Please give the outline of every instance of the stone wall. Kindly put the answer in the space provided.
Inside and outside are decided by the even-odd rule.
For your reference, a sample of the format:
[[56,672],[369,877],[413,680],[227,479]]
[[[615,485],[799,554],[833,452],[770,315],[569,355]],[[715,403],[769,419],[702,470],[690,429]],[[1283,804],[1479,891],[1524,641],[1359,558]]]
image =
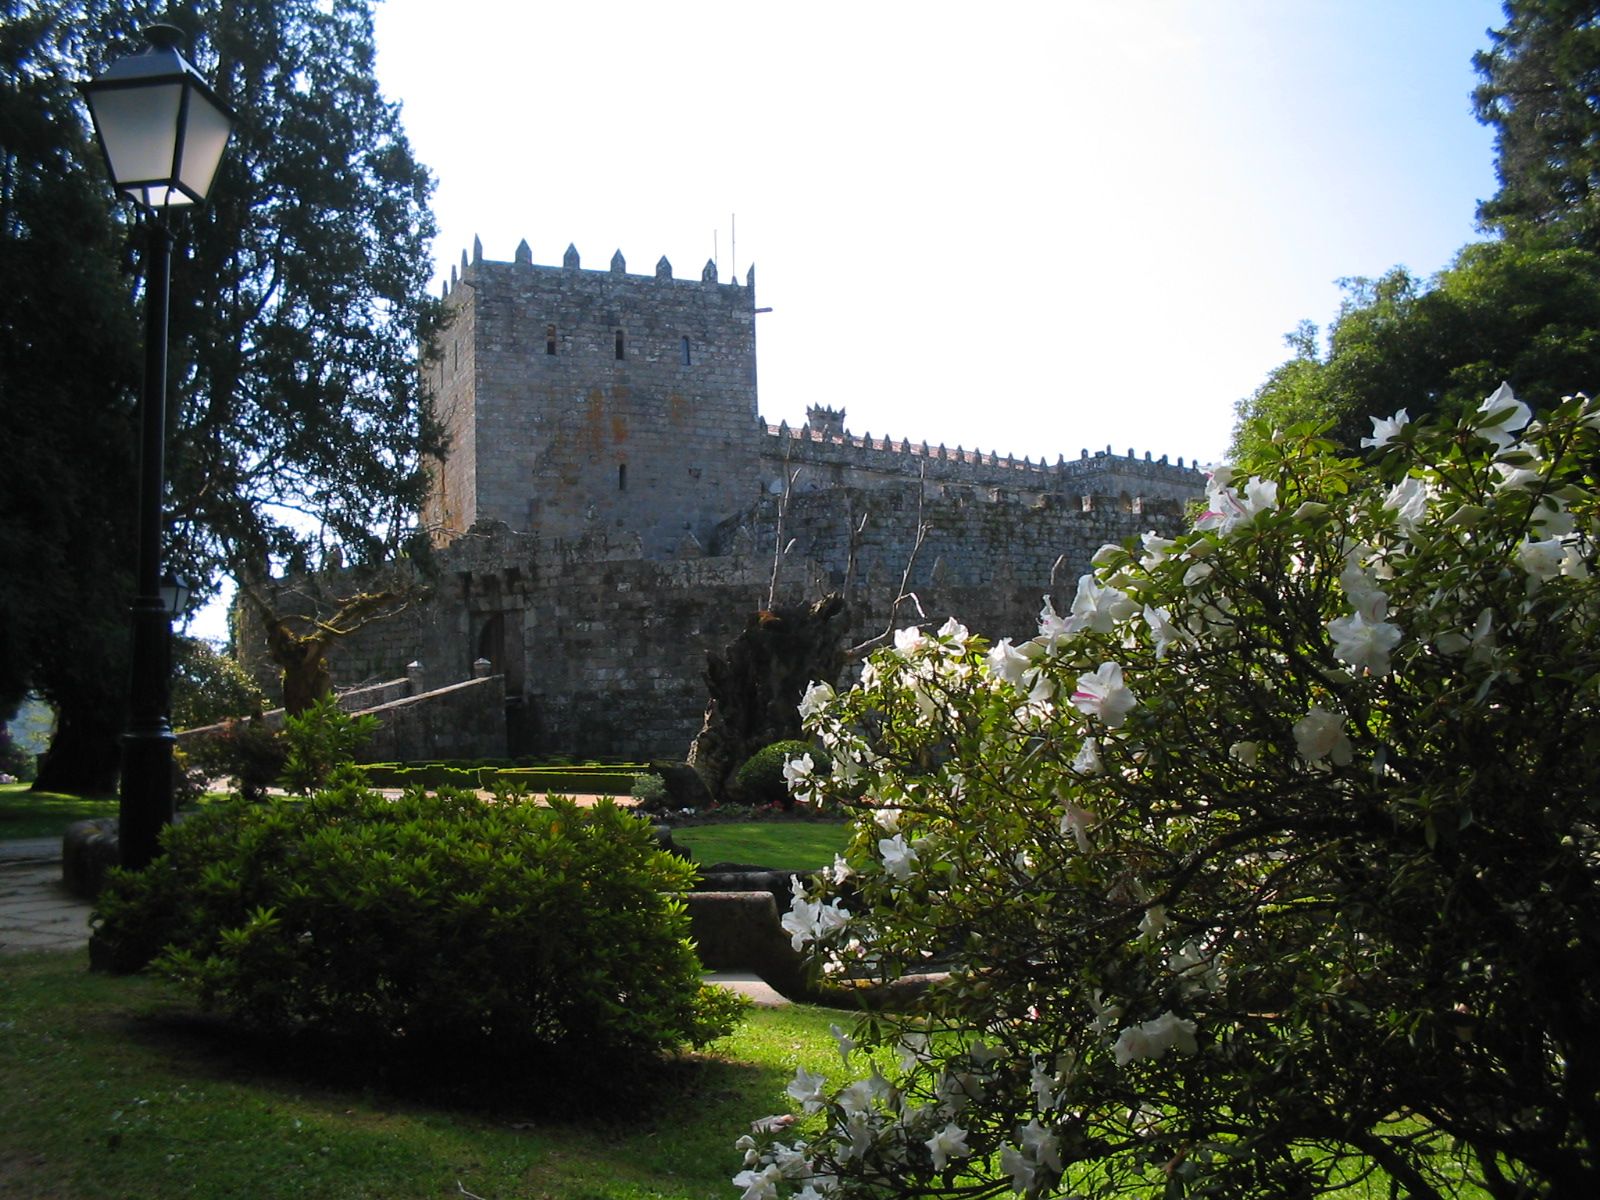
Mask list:
[[573,542],[481,526],[441,551],[429,599],[340,641],[329,660],[339,684],[394,676],[416,660],[429,687],[468,677],[480,657],[503,679],[508,705],[508,752],[682,758],[703,717],[705,654],[725,646],[769,597],[780,507],[789,551],[779,561],[777,600],[792,602],[842,590],[848,605],[847,639],[853,645],[883,632],[916,540],[919,517],[927,532],[907,582],[918,603],[903,606],[896,624],[939,624],[951,615],[992,638],[1032,636],[1043,597],[1054,589],[1057,603],[1066,606],[1097,547],[1155,528],[1170,533],[1179,525],[1179,508],[1172,501],[1125,506],[1117,496],[1069,500],[1045,494],[1026,499],[964,488],[934,489],[904,483],[891,487],[844,489],[766,499],[717,536],[721,553],[659,561],[640,557],[634,545],[597,534]]
[[423,758],[507,758],[504,678],[497,675],[467,681],[420,695],[396,700],[367,710],[368,714],[378,718],[381,725],[358,754],[358,762],[389,762]]
[[435,485],[423,518],[440,544],[487,520],[552,537],[578,538],[596,531],[635,538],[648,556],[670,556],[686,539],[701,540],[715,520],[749,502],[757,490],[757,446],[764,430],[757,417],[753,272],[744,286],[720,283],[710,262],[698,280],[677,280],[663,257],[652,276],[629,275],[619,251],[606,271],[582,270],[576,249],[569,247],[562,267],[535,266],[525,242],[511,263],[484,261],[479,247],[445,295],[450,321],[428,383],[450,438],[451,453],[434,471]]

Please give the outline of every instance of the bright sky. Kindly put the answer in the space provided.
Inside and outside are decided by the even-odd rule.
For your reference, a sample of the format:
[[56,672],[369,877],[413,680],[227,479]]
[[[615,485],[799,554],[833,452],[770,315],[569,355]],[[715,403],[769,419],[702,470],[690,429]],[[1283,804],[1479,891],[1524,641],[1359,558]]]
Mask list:
[[1305,317],[1325,326],[1338,309],[1338,277],[1376,275],[1397,264],[1431,275],[1473,238],[1476,202],[1494,191],[1491,134],[1471,116],[1472,54],[1504,20],[1495,0],[1058,0],[1054,3],[852,0],[531,4],[521,0],[386,0],[377,8],[378,72],[386,96],[400,102],[415,154],[436,173],[441,276],[480,235],[486,258],[508,260],[525,237],[538,264],[555,264],[574,242],[586,267],[604,268],[619,247],[632,273],[649,274],[664,253],[679,277],[695,277],[714,254],[724,280],[757,266],[759,390],[762,415],[798,424],[810,402],[846,407],[850,430],[1052,459],[1090,446],[1216,460],[1228,445],[1234,404],[1289,355],[1282,336]]

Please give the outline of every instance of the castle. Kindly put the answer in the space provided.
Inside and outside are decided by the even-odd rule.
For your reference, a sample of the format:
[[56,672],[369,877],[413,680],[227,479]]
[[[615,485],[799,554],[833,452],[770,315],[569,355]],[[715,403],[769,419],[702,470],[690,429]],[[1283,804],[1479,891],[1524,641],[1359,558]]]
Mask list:
[[953,616],[994,637],[1030,634],[1045,593],[1065,604],[1097,547],[1152,528],[1171,533],[1204,481],[1193,465],[1107,451],[1048,461],[849,433],[842,408],[815,404],[802,425],[768,424],[757,411],[755,272],[724,284],[710,261],[696,279],[677,279],[664,257],[649,276],[630,275],[619,251],[604,270],[584,270],[570,245],[560,266],[537,266],[525,241],[509,262],[485,260],[477,243],[443,288],[450,319],[427,383],[451,442],[422,515],[441,562],[431,601],[362,630],[340,646],[331,663],[340,683],[391,677],[417,662],[431,685],[467,679],[481,659],[506,683],[509,751],[681,757],[702,720],[705,652],[724,645],[759,607],[843,591],[854,643],[882,630],[903,579],[923,613],[903,609],[900,624]]

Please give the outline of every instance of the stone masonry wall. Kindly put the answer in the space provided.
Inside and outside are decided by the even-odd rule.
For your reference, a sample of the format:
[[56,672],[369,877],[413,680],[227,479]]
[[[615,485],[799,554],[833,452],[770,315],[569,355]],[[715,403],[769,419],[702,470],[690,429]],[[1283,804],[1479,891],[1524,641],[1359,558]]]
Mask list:
[[[481,526],[442,551],[432,599],[342,640],[329,660],[339,685],[394,676],[418,660],[428,687],[468,677],[479,657],[505,678],[510,752],[680,758],[704,715],[704,655],[725,646],[769,597],[779,500],[771,497],[753,510],[716,555],[666,560],[641,559],[630,540],[618,543],[598,534],[575,542],[514,533],[501,526]],[[1170,533],[1180,522],[1176,503],[1152,504],[1135,513],[1110,496],[1065,502],[1047,495],[1027,502],[955,489],[922,499],[921,518],[928,530],[908,581],[922,608],[904,606],[895,624],[939,624],[952,615],[990,638],[1032,636],[1043,597],[1054,589],[1057,605],[1066,606],[1097,547],[1154,528]],[[784,538],[794,540],[778,571],[777,602],[795,602],[843,589],[849,608],[847,638],[854,645],[882,632],[917,535],[918,484],[793,495],[784,514]],[[852,532],[857,527],[854,576],[850,572]]]
[[602,529],[612,536],[635,536],[644,555],[662,558],[706,536],[716,519],[750,502],[757,490],[757,447],[764,432],[756,411],[753,271],[745,286],[718,283],[715,265],[708,263],[699,280],[677,280],[664,257],[651,277],[628,275],[619,251],[606,271],[580,270],[577,250],[569,247],[562,267],[535,266],[524,242],[512,263],[484,261],[479,246],[446,296],[452,320],[442,338],[442,359],[430,375],[431,392],[450,437],[451,453],[435,472],[436,484],[424,518],[441,544],[483,520],[553,537],[578,538]]

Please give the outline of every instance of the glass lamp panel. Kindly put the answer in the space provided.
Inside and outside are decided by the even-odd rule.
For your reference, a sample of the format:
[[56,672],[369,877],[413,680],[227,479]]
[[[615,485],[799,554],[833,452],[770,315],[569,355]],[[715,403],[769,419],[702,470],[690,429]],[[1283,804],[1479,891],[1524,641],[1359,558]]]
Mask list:
[[115,184],[138,197],[138,190],[129,185],[171,179],[182,84],[175,80],[151,85],[103,88],[89,92],[88,99]]
[[191,89],[188,102],[178,183],[198,200],[204,200],[209,191],[226,147],[233,123],[230,117],[199,90]]

